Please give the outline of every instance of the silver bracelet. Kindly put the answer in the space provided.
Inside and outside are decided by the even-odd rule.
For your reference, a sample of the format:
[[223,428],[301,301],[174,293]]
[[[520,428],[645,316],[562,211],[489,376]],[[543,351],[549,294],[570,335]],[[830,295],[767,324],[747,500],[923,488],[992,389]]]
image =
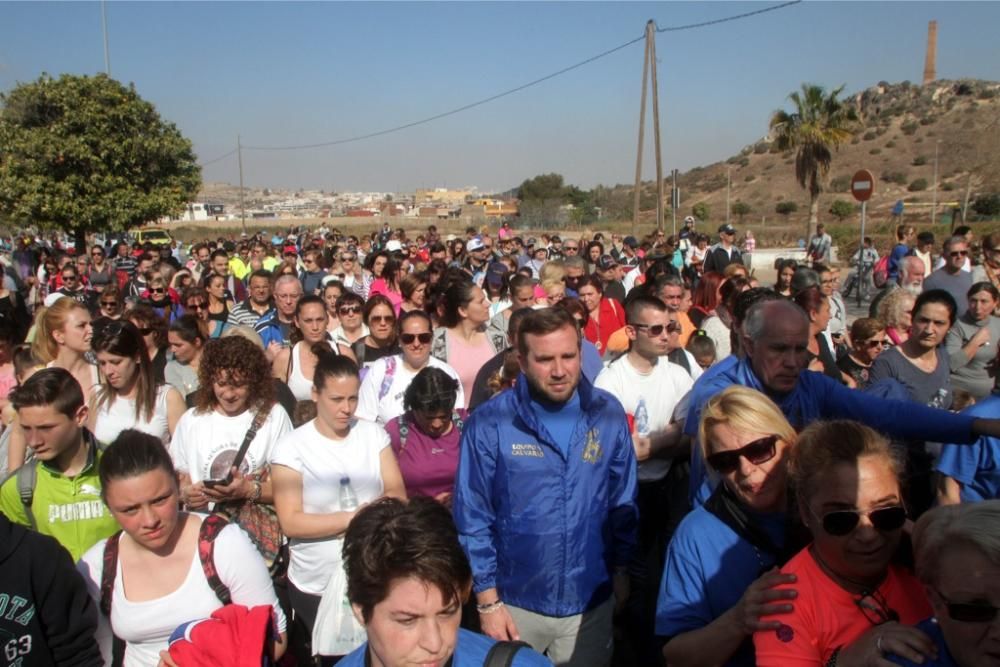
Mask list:
[[491,603],[485,604],[477,604],[476,607],[477,611],[481,614],[489,614],[493,613],[497,611],[504,606],[503,601],[499,599]]

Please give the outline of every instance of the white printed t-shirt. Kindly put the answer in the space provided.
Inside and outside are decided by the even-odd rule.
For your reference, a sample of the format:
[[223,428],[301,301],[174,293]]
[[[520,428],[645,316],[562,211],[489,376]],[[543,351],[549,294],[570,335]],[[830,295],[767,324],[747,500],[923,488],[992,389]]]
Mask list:
[[[171,446],[171,452],[177,472],[187,472],[193,484],[208,479],[221,479],[227,476],[237,453],[255,416],[255,410],[247,410],[233,418],[214,410],[202,414],[193,408],[185,412],[178,421]],[[258,471],[269,463],[275,446],[280,439],[292,431],[292,425],[284,408],[276,402],[249,447],[239,471],[244,474]]]
[[[288,434],[277,443],[271,459],[272,465],[282,465],[302,474],[303,512],[323,514],[341,511],[339,497],[341,478],[348,477],[359,504],[369,503],[384,494],[380,459],[381,451],[390,445],[390,437],[380,425],[364,420],[357,420],[344,440],[335,440],[325,437],[316,428],[314,419]],[[300,591],[313,595],[322,595],[334,570],[341,562],[342,538],[329,537],[325,539],[290,539],[289,581]]]
[[[409,370],[404,365],[402,355],[395,355],[389,363],[389,357],[384,357],[373,362],[368,369],[361,384],[357,409],[355,413],[356,417],[384,425],[394,418],[404,413],[404,393],[417,374]],[[465,407],[465,395],[459,375],[450,365],[430,356],[427,365],[443,370],[459,383],[454,409],[459,409]],[[386,391],[381,387],[385,381],[388,365],[395,362],[395,368]]]
[[[662,357],[649,373],[640,373],[631,363],[626,354],[605,367],[596,379],[594,385],[611,393],[621,402],[627,414],[634,417],[640,401],[644,400],[649,419],[650,432],[655,432],[667,427],[675,418],[676,408],[693,386],[693,381],[683,367],[668,361],[667,357]],[[672,462],[666,459],[652,458],[639,463],[638,478],[642,482],[662,479],[669,471]]]

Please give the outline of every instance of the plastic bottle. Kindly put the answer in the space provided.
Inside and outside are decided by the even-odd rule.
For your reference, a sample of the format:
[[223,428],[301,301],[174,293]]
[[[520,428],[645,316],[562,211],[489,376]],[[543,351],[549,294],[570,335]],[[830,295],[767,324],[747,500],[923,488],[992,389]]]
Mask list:
[[649,425],[649,418],[644,398],[640,398],[639,402],[634,414],[634,421],[636,434],[641,437],[648,437],[651,431]]
[[351,481],[349,477],[345,476],[340,479],[339,501],[340,511],[353,511],[357,509],[359,505],[356,495],[351,485]]

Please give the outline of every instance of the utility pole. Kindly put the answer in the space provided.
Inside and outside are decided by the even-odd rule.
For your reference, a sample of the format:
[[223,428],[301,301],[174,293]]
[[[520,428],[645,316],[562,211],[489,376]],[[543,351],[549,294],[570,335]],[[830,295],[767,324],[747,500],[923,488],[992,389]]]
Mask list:
[[657,76],[655,46],[656,27],[654,20],[649,20],[646,25],[645,39],[646,43],[644,58],[639,130],[634,195],[632,234],[637,236],[640,202],[641,174],[647,89],[647,79],[651,79],[653,96],[654,134],[657,183],[657,230],[662,231],[664,219],[664,199],[660,137]]
[[727,166],[727,179],[726,202],[726,224],[730,224],[730,203],[731,181],[731,166]]
[[245,235],[247,231],[245,212],[244,187],[241,140],[240,134],[238,136],[238,157],[240,186],[240,198],[241,214],[242,230]]
[[680,204],[680,197],[677,188],[677,178],[678,170],[673,168],[672,173],[672,201],[671,205],[672,211],[672,234],[677,235],[677,210]]
[[937,197],[938,193],[938,167],[940,140],[937,140],[935,146],[934,168],[933,173],[933,193],[932,216],[931,223],[934,224],[936,220]]
[[101,7],[104,49],[105,71],[106,75],[110,78],[111,74],[110,64],[109,43],[106,16],[106,0],[101,0]]

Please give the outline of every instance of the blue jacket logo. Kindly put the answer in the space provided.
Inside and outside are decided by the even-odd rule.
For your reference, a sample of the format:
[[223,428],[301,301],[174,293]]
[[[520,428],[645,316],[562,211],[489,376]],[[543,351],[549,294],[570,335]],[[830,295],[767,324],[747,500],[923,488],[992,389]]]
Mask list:
[[595,464],[602,458],[603,451],[598,440],[598,431],[596,428],[590,430],[587,434],[585,446],[583,454],[583,460],[588,463]]

